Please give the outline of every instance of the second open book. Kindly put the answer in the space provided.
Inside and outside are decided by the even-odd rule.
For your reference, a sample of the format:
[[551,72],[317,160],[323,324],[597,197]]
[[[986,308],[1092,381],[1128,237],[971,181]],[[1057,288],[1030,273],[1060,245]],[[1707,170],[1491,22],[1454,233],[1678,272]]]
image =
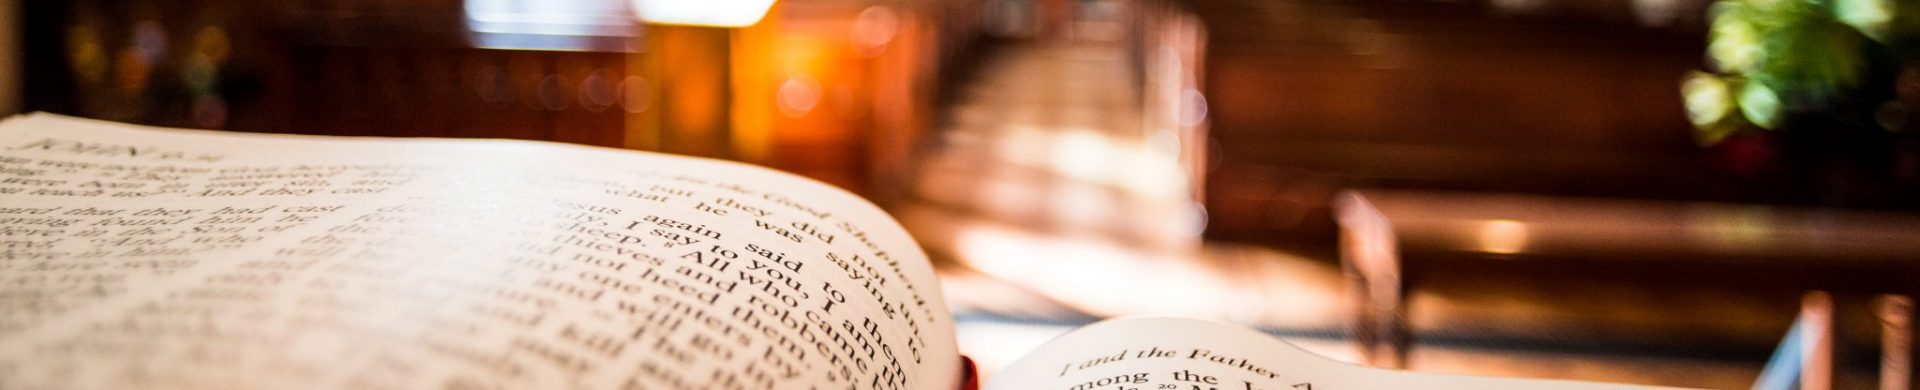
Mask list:
[[[277,136],[160,129],[37,114],[8,119],[0,128],[0,389],[213,388],[497,389],[560,388],[708,389],[826,388],[952,389],[966,384],[953,326],[930,262],[910,236],[878,207],[827,185],[767,169],[729,162],[538,142]],[[1261,334],[1231,325],[1187,319],[1143,318],[1105,322],[1072,332],[992,377],[989,388],[1078,390],[1107,389],[1610,388],[1599,384],[1426,375],[1367,369],[1323,359]]]

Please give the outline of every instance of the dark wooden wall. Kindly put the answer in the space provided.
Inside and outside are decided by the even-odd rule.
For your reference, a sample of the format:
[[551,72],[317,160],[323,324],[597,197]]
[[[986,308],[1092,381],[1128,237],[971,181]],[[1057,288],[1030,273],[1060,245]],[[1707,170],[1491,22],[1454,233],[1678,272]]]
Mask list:
[[[1193,0],[1189,4],[1207,22],[1209,40],[1205,91],[1210,102],[1213,170],[1208,175],[1207,195],[1211,237],[1265,241],[1293,238],[1324,239],[1330,234],[1324,208],[1327,195],[1341,187],[1362,186],[1533,193],[1564,195],[1911,209],[1920,205],[1912,161],[1865,165],[1818,156],[1795,160],[1786,146],[1735,142],[1705,148],[1695,142],[1679,89],[1684,76],[1704,67],[1704,1],[1678,2],[1672,17],[1650,25],[1625,1],[1541,1],[1531,10],[1512,10],[1481,2],[1305,0],[1254,1]],[[1912,157],[1912,142],[1888,138],[1885,149]]]

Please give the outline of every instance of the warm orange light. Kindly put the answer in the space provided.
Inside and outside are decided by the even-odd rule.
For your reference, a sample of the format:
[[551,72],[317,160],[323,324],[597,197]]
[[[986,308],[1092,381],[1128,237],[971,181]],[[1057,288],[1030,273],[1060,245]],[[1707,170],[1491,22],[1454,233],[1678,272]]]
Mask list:
[[900,18],[892,8],[882,5],[874,5],[860,12],[853,23],[851,37],[853,41],[861,46],[864,55],[875,55],[893,40],[900,30]]
[[1489,253],[1504,254],[1512,254],[1524,251],[1528,243],[1529,230],[1526,224],[1510,220],[1488,220],[1481,224],[1480,231],[1480,242],[1481,250]]
[[822,96],[821,87],[817,81],[803,73],[788,78],[779,89],[776,94],[778,107],[783,114],[790,118],[799,118],[808,115],[820,103]]

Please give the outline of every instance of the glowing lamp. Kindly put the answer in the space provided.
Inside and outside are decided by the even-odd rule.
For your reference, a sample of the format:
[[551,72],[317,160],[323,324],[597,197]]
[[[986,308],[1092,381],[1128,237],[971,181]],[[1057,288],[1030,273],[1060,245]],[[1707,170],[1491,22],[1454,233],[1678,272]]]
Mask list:
[[746,27],[757,23],[764,17],[775,0],[632,0],[636,16],[649,23],[672,25],[686,25],[720,27]]

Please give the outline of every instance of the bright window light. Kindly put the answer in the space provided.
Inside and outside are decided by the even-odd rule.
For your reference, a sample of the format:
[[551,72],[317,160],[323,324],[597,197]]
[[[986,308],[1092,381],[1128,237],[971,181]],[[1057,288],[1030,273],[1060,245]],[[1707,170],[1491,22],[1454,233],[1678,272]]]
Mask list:
[[638,17],[646,22],[658,24],[711,26],[718,27],[743,27],[755,24],[763,18],[775,0],[633,0],[634,10]]

